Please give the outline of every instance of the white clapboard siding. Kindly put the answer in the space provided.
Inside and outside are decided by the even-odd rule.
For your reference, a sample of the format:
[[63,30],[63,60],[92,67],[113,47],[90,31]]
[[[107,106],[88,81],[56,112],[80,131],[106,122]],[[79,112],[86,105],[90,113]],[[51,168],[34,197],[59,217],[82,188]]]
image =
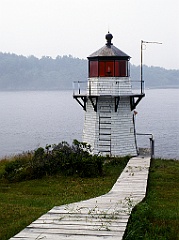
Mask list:
[[115,101],[114,97],[110,96],[98,96],[97,108],[97,112],[95,112],[91,102],[88,98],[87,104],[87,108],[85,113],[85,117],[83,133],[83,141],[89,143],[91,146],[94,154],[98,154],[105,155],[110,153],[113,156],[123,156],[127,155],[136,156],[137,154],[135,138],[134,129],[133,118],[133,114],[130,107],[130,97],[120,97],[118,108],[116,113],[115,110]]
[[120,95],[124,95],[131,94],[132,92],[131,82],[129,77],[113,77],[109,78],[105,77],[106,78],[89,78],[88,80],[88,84],[87,91],[89,95],[98,95],[102,96],[103,95],[114,95],[112,96]]

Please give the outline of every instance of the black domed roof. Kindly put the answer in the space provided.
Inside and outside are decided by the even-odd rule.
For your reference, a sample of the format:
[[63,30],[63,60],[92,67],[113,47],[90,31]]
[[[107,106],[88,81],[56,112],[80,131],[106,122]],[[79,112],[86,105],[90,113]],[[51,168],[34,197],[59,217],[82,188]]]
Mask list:
[[107,57],[112,58],[125,59],[129,60],[128,59],[131,57],[116,47],[111,43],[112,38],[113,38],[112,34],[108,32],[109,33],[105,35],[107,36],[105,36],[107,41],[106,45],[101,48],[90,55],[88,58],[102,58]]

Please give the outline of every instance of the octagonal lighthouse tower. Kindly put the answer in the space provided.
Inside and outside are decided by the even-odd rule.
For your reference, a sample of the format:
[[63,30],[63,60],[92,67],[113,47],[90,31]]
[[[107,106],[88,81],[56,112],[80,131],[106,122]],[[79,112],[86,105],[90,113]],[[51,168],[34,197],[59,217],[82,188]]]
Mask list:
[[109,32],[106,36],[107,44],[93,53],[88,58],[88,65],[89,73],[86,92],[84,95],[82,92],[79,85],[77,94],[74,92],[73,96],[83,108],[85,110],[85,114],[83,134],[83,142],[90,144],[94,155],[97,154],[115,156],[124,156],[126,155],[137,156],[137,148],[135,126],[133,113],[136,106],[145,95],[142,90],[137,94],[132,93],[132,90],[130,78],[129,64],[130,56],[120,50],[113,45],[111,41],[113,37]]

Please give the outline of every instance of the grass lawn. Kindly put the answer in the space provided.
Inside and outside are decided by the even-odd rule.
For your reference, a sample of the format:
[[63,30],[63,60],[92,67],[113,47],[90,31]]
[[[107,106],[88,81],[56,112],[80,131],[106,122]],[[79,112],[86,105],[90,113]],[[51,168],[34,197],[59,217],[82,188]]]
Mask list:
[[124,240],[179,240],[179,161],[157,159],[153,159],[151,163],[148,185],[147,194],[145,200],[141,203],[137,205],[134,209],[130,218]]
[[[58,175],[49,177],[45,177],[41,179],[12,183],[8,183],[7,181],[3,180],[0,181],[0,240],[6,240],[13,236],[23,229],[33,221],[35,220],[55,206],[57,206],[91,198],[107,193],[112,187],[116,181],[127,162],[127,159],[121,163],[117,163],[113,165],[109,165],[107,164],[104,170],[104,176],[102,177],[93,178],[67,177]],[[0,174],[3,170],[4,162],[0,162]]]
[[[105,174],[103,177],[91,178],[67,177],[58,175],[50,177],[45,177],[38,180],[32,180],[14,183],[9,183],[4,180],[0,181],[0,240],[6,240],[13,236],[43,214],[55,206],[57,206],[95,197],[106,193],[111,189],[126,164],[126,161],[125,164],[108,165],[105,170]],[[124,240],[175,240],[179,239],[179,161],[157,159],[153,159],[151,163],[146,199],[135,207],[130,218],[125,235]],[[0,175],[3,170],[3,163],[0,162]]]

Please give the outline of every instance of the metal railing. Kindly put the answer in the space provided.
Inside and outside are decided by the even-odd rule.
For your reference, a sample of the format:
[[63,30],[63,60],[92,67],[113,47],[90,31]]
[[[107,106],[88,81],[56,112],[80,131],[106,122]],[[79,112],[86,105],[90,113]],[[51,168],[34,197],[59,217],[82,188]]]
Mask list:
[[87,90],[87,83],[89,82],[85,81],[74,81],[73,84],[73,95],[77,95],[75,94],[81,95],[86,94]]
[[140,92],[142,94],[144,94],[144,90],[145,88],[144,83],[146,83],[142,80],[143,81],[139,80],[131,80],[132,90],[135,92],[139,93]]
[[116,79],[112,79],[109,81],[100,80],[100,79],[93,81],[95,80],[89,81],[74,81],[73,84],[73,95],[89,95],[99,94],[112,93],[112,95],[121,95],[127,93],[144,94],[144,81],[142,85],[143,86],[141,90],[141,82],[136,80],[132,81],[130,81],[127,77],[126,79],[122,79],[120,80]]
[[149,133],[136,133],[137,136],[149,136],[149,144],[150,144],[149,148],[145,147],[138,148],[138,151],[139,155],[150,155],[152,159],[154,156],[154,151],[155,153],[154,148],[155,148],[154,143],[154,138],[153,134]]

